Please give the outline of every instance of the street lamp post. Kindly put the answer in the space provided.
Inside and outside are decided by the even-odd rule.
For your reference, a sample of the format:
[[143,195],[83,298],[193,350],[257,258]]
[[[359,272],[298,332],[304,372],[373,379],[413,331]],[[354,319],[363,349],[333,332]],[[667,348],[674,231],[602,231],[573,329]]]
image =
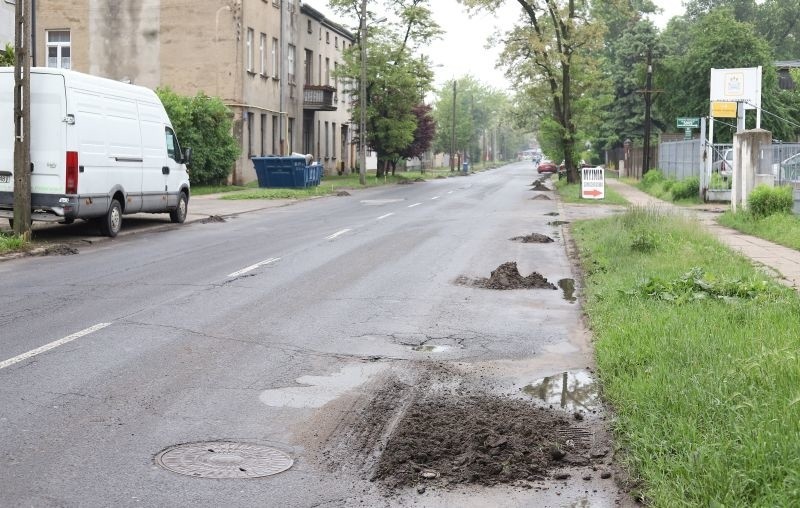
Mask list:
[[455,141],[456,137],[455,133],[456,125],[456,108],[457,86],[457,82],[455,78],[453,80],[453,94],[452,127],[451,138],[450,161],[450,171],[454,172],[455,156]]
[[359,183],[366,186],[366,113],[367,101],[366,94],[367,64],[366,59],[367,55],[366,46],[367,31],[366,26],[366,17],[367,13],[366,6],[366,0],[362,0],[361,4],[360,45],[361,43],[360,51],[361,61],[360,96],[359,101],[360,105],[359,164]]

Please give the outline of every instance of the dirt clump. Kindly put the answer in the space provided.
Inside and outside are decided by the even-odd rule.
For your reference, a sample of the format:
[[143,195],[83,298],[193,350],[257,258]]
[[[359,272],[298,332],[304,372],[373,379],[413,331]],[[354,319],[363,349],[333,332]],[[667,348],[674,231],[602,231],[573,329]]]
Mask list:
[[544,185],[541,180],[536,180],[538,181],[535,181],[531,184],[532,186],[531,190],[536,191],[550,191],[552,190],[545,185]]
[[352,195],[348,192],[343,190],[338,192],[337,192],[336,196],[341,197],[350,196]]
[[54,255],[59,256],[74,255],[79,254],[78,249],[69,245],[59,244],[45,247],[41,252],[41,256],[49,256]]
[[558,226],[570,224],[570,222],[568,221],[557,220],[553,221],[546,223],[551,226]]
[[222,217],[217,215],[212,215],[208,217],[201,220],[202,225],[203,224],[214,223],[223,223],[227,221]]
[[415,182],[425,182],[426,180],[424,178],[418,177],[413,180]]
[[462,276],[457,279],[455,283],[488,289],[501,290],[526,289],[558,289],[555,285],[551,283],[543,276],[537,272],[533,272],[529,275],[524,277],[520,274],[516,262],[506,262],[493,271],[489,278],[469,279]]
[[409,179],[403,178],[401,178],[397,183],[400,185],[408,185],[413,184],[413,181]]
[[551,198],[550,197],[546,195],[541,194],[533,197],[531,200],[551,200]]
[[392,488],[422,484],[474,484],[488,486],[519,481],[538,481],[554,476],[565,466],[590,464],[590,440],[579,438],[583,434],[565,413],[533,405],[527,401],[479,394],[465,397],[446,395],[431,396],[413,403],[400,421],[389,439],[377,465],[374,477]]
[[554,239],[548,236],[542,234],[536,233],[532,233],[524,236],[517,236],[510,239],[512,241],[524,243],[549,243],[554,242]]

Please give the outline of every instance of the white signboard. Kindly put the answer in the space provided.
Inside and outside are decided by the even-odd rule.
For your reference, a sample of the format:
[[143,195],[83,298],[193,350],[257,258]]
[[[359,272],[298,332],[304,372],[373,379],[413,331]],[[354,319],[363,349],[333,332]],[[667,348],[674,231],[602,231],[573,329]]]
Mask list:
[[581,197],[585,199],[604,199],[605,195],[604,186],[604,167],[591,167],[589,168],[582,168]]
[[710,100],[722,102],[744,102],[747,109],[761,108],[761,94],[762,66],[754,68],[711,69],[710,92]]

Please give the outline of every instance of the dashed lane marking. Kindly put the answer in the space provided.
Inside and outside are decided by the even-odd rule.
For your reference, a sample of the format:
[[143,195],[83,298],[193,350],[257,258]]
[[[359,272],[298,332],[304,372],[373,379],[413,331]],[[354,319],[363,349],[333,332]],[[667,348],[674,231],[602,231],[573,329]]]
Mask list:
[[110,325],[112,323],[100,323],[60,339],[7,360],[0,362],[0,369],[2,369],[43,353],[70,342],[104,328]]
[[229,278],[233,278],[238,277],[251,271],[263,266],[276,262],[280,260],[280,258],[271,258],[247,267],[241,270],[232,273],[227,276]]
[[332,240],[346,233],[351,231],[353,229],[347,228],[349,229],[344,229],[333,234],[325,238],[327,240]]

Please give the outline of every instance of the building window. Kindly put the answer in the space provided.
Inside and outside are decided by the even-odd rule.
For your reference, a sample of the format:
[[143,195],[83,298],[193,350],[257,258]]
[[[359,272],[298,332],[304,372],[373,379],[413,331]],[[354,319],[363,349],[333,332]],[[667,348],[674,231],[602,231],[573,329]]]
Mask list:
[[288,68],[288,84],[295,84],[295,46],[289,43],[288,48],[287,62]]
[[326,57],[325,62],[325,85],[330,86],[330,59]]
[[329,145],[329,123],[327,120],[325,123],[325,129],[324,133],[325,137],[325,141],[324,143],[325,149],[324,154],[325,152],[325,157],[327,160],[330,156]]
[[330,32],[328,31],[326,31],[326,44],[330,44]]
[[71,57],[70,34],[70,30],[55,30],[51,31],[47,30],[47,67],[71,69]]
[[339,36],[335,36],[335,47],[337,50],[339,46],[338,37]]
[[307,31],[308,33],[312,33],[312,20],[309,19],[307,22]]
[[260,150],[261,156],[266,155],[267,123],[267,114],[261,113],[261,152]]
[[288,136],[287,143],[288,141],[287,153],[292,153],[294,149],[294,130],[295,118],[288,118],[288,129],[287,138]]
[[304,74],[305,84],[312,85],[313,83],[313,51],[306,49],[305,51],[304,70]]
[[319,55],[318,60],[318,85],[322,85],[323,74],[322,61],[322,55]]
[[279,69],[278,46],[278,39],[273,37],[272,42],[271,54],[272,68],[272,75],[275,79],[279,77]]
[[337,124],[334,122],[332,125],[331,133],[332,137],[332,156],[335,160],[336,156],[336,140]]
[[266,34],[262,33],[260,35],[259,51],[260,59],[260,75],[266,75],[267,67],[267,58],[266,54],[267,38]]
[[275,155],[279,154],[278,146],[279,142],[279,120],[277,115],[272,115],[272,154]]
[[334,96],[334,103],[337,99],[338,93],[338,62],[334,62],[334,89],[335,87]]
[[247,61],[246,66],[246,70],[253,73],[253,50],[254,36],[254,32],[252,28],[247,28],[246,49],[246,55]]
[[253,118],[253,114],[248,112],[244,112],[245,117],[246,115],[248,133],[247,140],[247,151],[248,157],[253,157]]

